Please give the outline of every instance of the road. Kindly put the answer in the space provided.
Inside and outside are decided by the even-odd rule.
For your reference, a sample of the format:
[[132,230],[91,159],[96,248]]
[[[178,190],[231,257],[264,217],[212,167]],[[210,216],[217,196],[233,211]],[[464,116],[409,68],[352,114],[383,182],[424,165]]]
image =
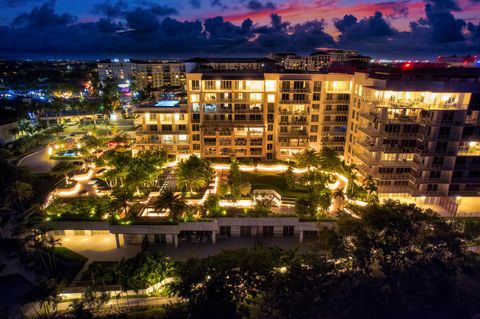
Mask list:
[[33,153],[27,155],[18,161],[17,166],[24,166],[28,168],[31,173],[48,173],[51,169],[56,163],[58,161],[52,160],[49,157],[48,150],[47,146],[42,146],[35,149]]

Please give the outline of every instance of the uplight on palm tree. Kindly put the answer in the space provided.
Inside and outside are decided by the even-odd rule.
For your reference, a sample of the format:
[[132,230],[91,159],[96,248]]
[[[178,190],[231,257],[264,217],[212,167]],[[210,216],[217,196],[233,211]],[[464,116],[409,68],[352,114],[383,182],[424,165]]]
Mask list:
[[177,221],[188,207],[183,197],[172,188],[170,188],[162,191],[159,196],[154,203],[155,208],[162,211],[167,212],[172,220]]
[[14,203],[18,203],[22,211],[24,211],[24,201],[32,198],[34,194],[33,190],[32,185],[24,182],[18,181],[16,181],[9,187],[8,192],[8,199],[9,201]]

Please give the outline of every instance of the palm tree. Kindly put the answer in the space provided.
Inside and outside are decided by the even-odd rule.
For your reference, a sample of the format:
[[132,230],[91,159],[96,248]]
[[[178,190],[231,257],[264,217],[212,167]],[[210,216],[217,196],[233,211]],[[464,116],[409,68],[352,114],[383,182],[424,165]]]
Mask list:
[[340,198],[340,200],[346,199],[345,198],[345,194],[341,188],[337,188],[333,193],[333,195],[332,193],[333,198]]
[[178,165],[177,179],[177,183],[179,187],[187,190],[191,194],[196,190],[207,185],[207,184],[213,175],[213,171],[208,160],[202,159],[195,155],[192,155],[186,160],[181,161]]
[[111,195],[112,199],[110,203],[110,211],[111,215],[115,215],[118,212],[120,212],[120,216],[125,217],[129,209],[131,200],[134,198],[133,190],[129,187],[117,187],[112,190]]
[[304,151],[305,152],[295,154],[295,160],[297,163],[298,167],[302,168],[306,168],[309,173],[313,167],[314,168],[318,166],[319,162],[319,154],[313,149],[308,149]]
[[324,171],[331,173],[338,172],[341,168],[341,162],[334,148],[332,147],[324,146],[319,155],[319,158],[318,163],[321,169]]
[[52,175],[57,176],[64,176],[65,178],[65,183],[68,183],[68,174],[78,169],[79,169],[79,165],[74,164],[73,162],[67,161],[61,161],[55,165],[51,170]]
[[188,207],[184,199],[180,194],[176,193],[174,189],[171,188],[163,190],[159,197],[158,197],[154,203],[156,209],[164,210],[168,211],[172,220],[177,221],[182,214]]
[[9,201],[13,202],[18,203],[22,211],[24,211],[24,201],[32,198],[34,194],[34,192],[31,184],[19,181],[16,181],[9,187],[8,192],[8,197]]
[[357,171],[353,171],[349,174],[348,179],[348,184],[349,194],[353,195],[354,191],[355,183],[359,176]]
[[375,181],[371,175],[368,175],[363,181],[363,186],[364,188],[367,193],[367,201],[370,202],[371,200],[376,201],[378,200],[378,197],[376,195],[378,192],[378,188]]

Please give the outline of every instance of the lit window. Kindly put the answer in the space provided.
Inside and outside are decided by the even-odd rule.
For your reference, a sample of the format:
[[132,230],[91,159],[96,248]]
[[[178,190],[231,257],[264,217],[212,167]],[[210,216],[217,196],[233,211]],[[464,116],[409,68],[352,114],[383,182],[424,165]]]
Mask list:
[[265,90],[268,92],[275,92],[276,90],[276,81],[274,80],[269,80],[265,81]]
[[273,94],[268,94],[268,103],[275,103],[275,95]]
[[194,103],[195,102],[199,102],[200,100],[199,95],[197,94],[190,94],[190,102]]

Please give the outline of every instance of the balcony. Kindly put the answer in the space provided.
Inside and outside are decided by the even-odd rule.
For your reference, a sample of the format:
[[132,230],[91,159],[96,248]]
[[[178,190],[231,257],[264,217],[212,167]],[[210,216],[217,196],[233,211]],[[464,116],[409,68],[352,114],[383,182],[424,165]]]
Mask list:
[[421,177],[415,177],[415,183],[420,184],[449,184],[450,182],[450,178],[439,178]]
[[286,93],[290,92],[301,93],[309,93],[310,91],[310,87],[305,87],[307,88],[281,88],[281,92]]
[[281,114],[288,115],[308,115],[309,113],[309,111],[307,110],[292,110],[283,109],[279,110],[280,115]]
[[291,121],[282,121],[278,124],[281,125],[283,125],[304,126],[308,125],[308,122],[305,120],[301,121],[297,121],[293,120]]
[[348,114],[348,109],[346,110],[324,110],[323,113],[326,114],[340,114],[344,115]]
[[458,150],[457,156],[480,156],[480,147],[476,147],[462,146],[464,147],[460,147]]
[[388,193],[407,194],[412,194],[415,192],[410,187],[403,185],[397,185],[399,186],[391,185],[379,185],[378,188],[378,192],[381,193]]
[[290,131],[288,132],[279,132],[279,135],[283,137],[307,137],[308,135],[307,131]]
[[356,128],[361,132],[370,136],[377,137],[383,136],[384,134],[378,130],[370,126],[368,127],[357,126]]
[[465,105],[454,103],[432,104],[419,101],[383,101],[371,99],[365,99],[365,101],[369,103],[372,107],[377,108],[408,108],[412,109],[435,110],[462,110],[467,109],[468,105]]
[[136,130],[136,134],[141,135],[173,135],[184,134],[188,134],[188,131],[186,130],[178,130],[164,131],[158,130],[160,131],[150,130]]
[[263,113],[263,110],[260,108],[243,109],[239,109],[235,108],[235,113]]
[[457,151],[452,149],[442,150],[428,149],[418,148],[418,147],[415,149],[417,154],[421,156],[455,156],[457,155]]
[[310,104],[310,100],[306,99],[302,100],[280,100],[279,104]]

